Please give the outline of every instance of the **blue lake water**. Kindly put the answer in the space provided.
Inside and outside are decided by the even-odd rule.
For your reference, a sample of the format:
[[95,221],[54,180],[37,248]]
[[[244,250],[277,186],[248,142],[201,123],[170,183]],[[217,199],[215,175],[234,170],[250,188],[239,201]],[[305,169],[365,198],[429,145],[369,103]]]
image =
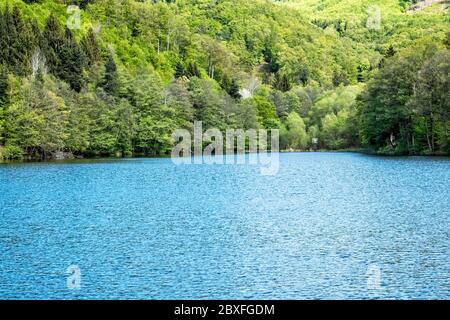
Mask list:
[[[386,158],[347,153],[281,153],[279,172],[273,176],[262,176],[258,167],[247,165],[175,165],[168,159],[83,160],[74,162],[9,164],[0,164],[0,299],[330,299],[450,299],[450,158]],[[71,264],[80,267],[80,289],[67,288],[68,268]]]

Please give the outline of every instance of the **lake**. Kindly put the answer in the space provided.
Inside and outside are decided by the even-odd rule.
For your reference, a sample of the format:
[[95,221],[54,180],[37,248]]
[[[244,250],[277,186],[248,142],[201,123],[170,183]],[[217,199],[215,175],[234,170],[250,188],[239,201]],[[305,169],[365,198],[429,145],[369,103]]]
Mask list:
[[433,157],[379,157],[348,153],[282,153],[277,175],[263,176],[258,167],[249,165],[174,165],[170,159],[158,158],[117,159],[38,163],[13,163],[0,165],[0,299],[353,299],[450,299],[450,159]]

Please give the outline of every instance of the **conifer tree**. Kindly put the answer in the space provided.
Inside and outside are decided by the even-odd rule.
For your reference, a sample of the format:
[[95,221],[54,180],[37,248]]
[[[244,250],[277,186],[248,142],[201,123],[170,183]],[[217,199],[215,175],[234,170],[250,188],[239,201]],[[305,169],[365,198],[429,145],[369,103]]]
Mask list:
[[12,20],[14,24],[13,28],[14,32],[11,45],[12,55],[13,60],[12,63],[12,71],[17,74],[23,76],[29,74],[31,70],[30,61],[34,50],[36,45],[36,42],[30,22],[23,20],[20,10],[17,6],[14,6],[12,14]]
[[11,71],[18,75],[23,76],[30,72],[30,59],[34,44],[34,37],[29,23],[23,19],[19,8],[16,5],[11,12],[7,1],[4,11],[1,13],[0,26],[0,63],[2,63]]
[[224,74],[222,78],[221,85],[222,87],[232,98],[237,99],[241,98],[241,96],[239,92],[239,86],[236,80],[234,79],[230,79],[230,77],[226,74]]
[[6,67],[5,67],[2,65],[0,65],[0,106],[2,106],[6,101],[8,86],[8,76]]
[[287,76],[288,75],[281,75],[278,73],[276,73],[275,76],[274,81],[274,85],[273,83],[274,88],[283,92],[286,92],[290,90],[291,89],[291,85]]
[[18,73],[21,62],[25,59],[22,55],[21,44],[22,46],[21,39],[21,34],[25,28],[24,23],[21,16],[20,10],[14,5],[11,16],[11,20],[12,24],[10,28],[10,44],[9,42],[10,48],[10,64],[12,68],[13,72]]
[[29,25],[30,31],[33,36],[33,45],[35,51],[38,48],[43,48],[44,44],[42,36],[42,33],[36,20],[37,19],[32,19],[29,21]]
[[384,56],[386,57],[384,58],[389,58],[394,56],[396,53],[396,52],[392,45],[390,45],[386,52]]
[[112,51],[110,51],[107,58],[105,65],[105,73],[101,87],[109,94],[113,96],[117,94],[119,88],[118,81],[118,77],[117,66],[114,60],[113,54]]
[[42,35],[43,39],[43,50],[45,55],[49,70],[53,74],[57,75],[60,62],[60,55],[65,42],[65,37],[64,32],[59,22],[55,16],[52,13],[48,18]]
[[179,78],[185,75],[186,72],[183,63],[180,61],[178,61],[175,67],[175,78]]
[[2,24],[1,29],[2,34],[1,39],[2,37],[1,44],[2,58],[1,62],[6,66],[9,67],[11,63],[12,49],[12,40],[16,33],[13,28],[14,24],[12,18],[12,16],[9,5],[9,2],[6,2],[5,8],[3,12],[3,15],[1,20]]
[[70,29],[66,28],[65,42],[63,46],[59,55],[59,63],[57,72],[57,76],[69,84],[72,89],[78,92],[81,90],[83,77],[82,73],[83,69],[83,57],[82,52],[73,35]]
[[0,10],[0,63],[6,64],[7,63],[7,59],[9,55],[9,47],[7,30],[7,7],[8,3],[7,1],[6,7],[4,11]]
[[85,57],[86,57],[86,63],[89,67],[93,65],[101,60],[101,50],[96,37],[94,30],[91,27],[82,39],[80,44]]
[[381,59],[379,63],[378,67],[381,68],[385,65],[386,61],[386,59],[392,58],[396,53],[396,51],[393,46],[394,45],[390,45],[389,47],[384,54],[384,55]]
[[364,71],[364,70],[363,66],[359,65],[357,69],[358,73],[357,74],[357,78],[358,82],[363,83],[361,82],[365,82]]

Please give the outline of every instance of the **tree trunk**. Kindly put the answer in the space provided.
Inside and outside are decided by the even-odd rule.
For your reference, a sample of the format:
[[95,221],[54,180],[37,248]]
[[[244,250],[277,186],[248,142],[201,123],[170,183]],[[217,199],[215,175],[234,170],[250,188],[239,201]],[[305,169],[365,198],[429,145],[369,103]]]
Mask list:
[[432,113],[430,118],[431,124],[430,122],[431,129],[430,127],[431,135],[431,141],[432,153],[436,152],[435,151],[435,142],[434,125],[433,115]]
[[427,142],[430,152],[432,152],[432,147],[430,139],[429,127],[428,123],[428,119],[426,119],[426,134]]
[[390,136],[389,141],[392,147],[395,148],[395,137],[392,131],[390,134]]

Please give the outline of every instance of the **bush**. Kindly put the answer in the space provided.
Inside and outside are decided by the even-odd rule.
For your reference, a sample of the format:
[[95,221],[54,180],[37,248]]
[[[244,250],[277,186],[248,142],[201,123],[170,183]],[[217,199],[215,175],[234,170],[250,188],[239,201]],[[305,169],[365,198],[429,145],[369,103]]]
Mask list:
[[19,160],[23,159],[23,150],[19,147],[11,145],[10,146],[0,147],[0,160]]

